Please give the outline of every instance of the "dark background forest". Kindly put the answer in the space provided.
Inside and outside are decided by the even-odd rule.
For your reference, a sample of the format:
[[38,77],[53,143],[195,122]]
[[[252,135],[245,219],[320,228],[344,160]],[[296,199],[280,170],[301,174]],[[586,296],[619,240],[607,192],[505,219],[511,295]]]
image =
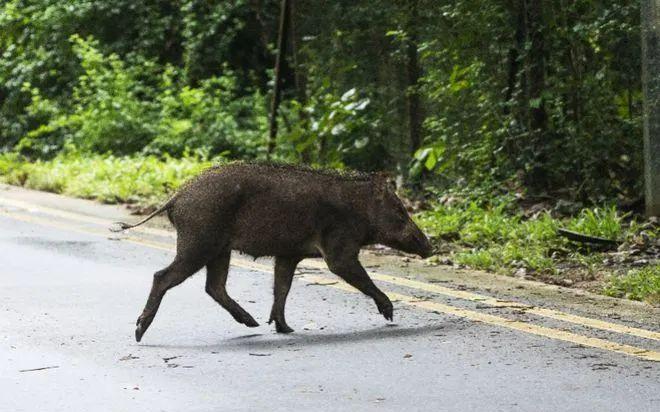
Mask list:
[[[641,109],[639,4],[635,1],[589,0],[462,0],[352,1],[296,0],[293,4],[277,139],[271,158],[338,168],[390,171],[415,187],[446,188],[456,186],[513,192],[593,203],[616,200],[631,203],[641,198]],[[28,159],[48,159],[70,146],[87,152],[180,156],[193,150],[229,158],[251,159],[268,157],[268,114],[272,90],[280,0],[212,0],[5,0],[0,7],[0,149],[19,152]]]

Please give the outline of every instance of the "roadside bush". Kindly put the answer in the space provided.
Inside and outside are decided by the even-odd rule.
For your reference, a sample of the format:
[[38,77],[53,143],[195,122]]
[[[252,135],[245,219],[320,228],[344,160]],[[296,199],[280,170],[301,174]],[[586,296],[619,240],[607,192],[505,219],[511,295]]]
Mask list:
[[213,77],[202,81],[199,87],[182,86],[178,85],[176,70],[170,65],[162,75],[161,89],[156,102],[159,109],[158,135],[146,148],[146,153],[168,153],[179,157],[187,148],[203,148],[213,154],[224,154],[233,158],[254,158],[265,152],[265,141],[267,126],[266,102],[264,96],[257,91],[249,95],[239,96],[237,80],[228,69],[223,77]]
[[203,80],[197,88],[183,85],[176,70],[169,65],[160,76],[161,80],[159,84],[148,84],[140,79],[152,76],[155,66],[147,61],[141,66],[128,67],[116,54],[103,55],[99,50],[97,41],[92,38],[84,39],[74,34],[71,39],[75,54],[80,60],[83,71],[74,88],[71,104],[64,106],[43,97],[39,89],[26,83],[23,88],[33,97],[27,111],[34,117],[45,119],[42,125],[28,133],[16,147],[21,153],[35,157],[49,157],[60,151],[67,141],[79,150],[99,153],[130,154],[142,151],[147,154],[167,154],[180,157],[189,148],[199,149],[214,155],[223,154],[237,158],[255,158],[264,150],[267,121],[265,98],[258,92],[240,96],[235,77],[228,69],[223,77],[213,77]]
[[181,158],[161,157],[153,155],[147,156],[120,156],[93,154],[83,154],[69,149],[51,160],[39,160],[29,163],[14,154],[0,154],[0,179],[6,183],[78,197],[98,200],[107,203],[135,203],[148,207],[159,204],[177,189],[185,181],[215,163],[224,161],[221,157],[210,158],[205,153],[199,152],[193,153],[185,152]]
[[460,250],[455,251],[455,259],[457,263],[480,269],[510,274],[521,268],[531,271],[554,275],[558,274],[557,262],[562,261],[589,269],[595,266],[594,259],[599,261],[599,252],[574,246],[565,238],[558,236],[557,229],[563,227],[589,235],[598,236],[616,240],[624,240],[632,238],[639,228],[638,224],[634,221],[624,224],[625,216],[612,207],[584,209],[575,217],[559,219],[546,212],[527,217],[511,209],[510,202],[505,199],[491,206],[469,202],[460,206],[437,205],[431,210],[418,213],[415,220],[440,244],[450,241],[460,246]]
[[615,275],[610,278],[608,284],[604,289],[604,294],[615,297],[623,297],[635,300],[642,300],[655,305],[660,305],[660,265],[652,265],[644,268],[630,270],[624,275]]
[[34,113],[50,113],[52,117],[50,121],[31,131],[19,142],[18,149],[25,153],[40,154],[47,154],[55,148],[61,148],[65,142],[73,142],[79,149],[97,152],[110,152],[125,154],[136,152],[153,139],[158,131],[152,104],[139,96],[143,88],[136,78],[136,74],[127,68],[124,63],[116,54],[104,55],[98,50],[98,42],[91,38],[84,39],[75,34],[71,39],[74,53],[80,60],[83,71],[74,88],[70,110],[43,99],[39,90],[26,85],[32,95],[32,103],[29,109]]
[[309,97],[305,106],[296,100],[286,103],[281,115],[284,126],[280,139],[279,152],[285,157],[303,158],[306,162],[320,164],[328,167],[341,168],[348,166],[359,170],[373,170],[383,159],[378,157],[378,143],[374,138],[373,128],[377,126],[377,121],[372,118],[369,108],[371,101],[368,97],[361,96],[357,89],[352,88],[339,95],[329,87],[330,81],[326,79]]

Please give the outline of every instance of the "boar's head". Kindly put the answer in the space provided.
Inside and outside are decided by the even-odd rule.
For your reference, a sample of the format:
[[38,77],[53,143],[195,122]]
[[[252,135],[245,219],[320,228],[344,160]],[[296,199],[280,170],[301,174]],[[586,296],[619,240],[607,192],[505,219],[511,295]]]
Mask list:
[[409,253],[416,254],[424,258],[432,256],[432,246],[428,238],[412,220],[401,200],[396,194],[394,185],[386,176],[378,174],[374,180],[374,195],[372,199],[371,218],[375,235],[375,242]]

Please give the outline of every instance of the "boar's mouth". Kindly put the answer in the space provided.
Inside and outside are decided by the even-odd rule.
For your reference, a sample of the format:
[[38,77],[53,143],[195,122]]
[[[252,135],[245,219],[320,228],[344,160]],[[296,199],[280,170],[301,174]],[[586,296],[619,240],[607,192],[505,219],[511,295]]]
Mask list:
[[404,239],[406,240],[393,242],[392,246],[405,252],[415,254],[423,258],[429,258],[433,253],[433,249],[431,244],[427,237],[419,230],[416,230]]
[[416,236],[418,245],[417,254],[424,259],[430,257],[433,253],[433,249],[431,244],[427,237],[422,233]]

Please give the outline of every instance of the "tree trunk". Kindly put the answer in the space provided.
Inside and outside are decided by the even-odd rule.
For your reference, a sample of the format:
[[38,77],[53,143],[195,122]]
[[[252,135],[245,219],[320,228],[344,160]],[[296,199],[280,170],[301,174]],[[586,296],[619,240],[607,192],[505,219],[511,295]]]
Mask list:
[[504,114],[508,116],[511,112],[512,97],[518,82],[518,76],[520,69],[520,54],[519,50],[523,50],[525,41],[525,27],[524,9],[521,4],[521,7],[513,7],[518,10],[512,10],[515,15],[516,26],[515,24],[514,43],[508,53],[508,63],[507,86],[505,94],[505,99]]
[[417,34],[418,16],[418,0],[410,0],[409,5],[408,37],[407,48],[407,101],[408,123],[409,139],[412,156],[420,148],[422,141],[422,128],[423,116],[421,109],[420,98],[418,88],[418,84],[421,73],[418,56],[418,38]]
[[544,22],[542,0],[527,0],[526,3],[528,36],[530,43],[530,47],[528,63],[528,81],[530,104],[530,128],[540,138],[542,134],[546,129],[547,118],[542,93],[545,88],[545,57],[543,29]]
[[[307,102],[306,83],[306,77],[304,72],[299,63],[298,45],[300,44],[300,36],[298,31],[296,15],[295,0],[288,0],[290,3],[290,30],[291,62],[290,66],[294,77],[296,93],[296,98],[300,104],[301,108],[298,114],[301,127],[306,130],[308,125],[308,116],[304,109]],[[311,163],[312,157],[312,146],[308,146],[300,153],[302,162],[306,164]]]
[[290,0],[281,0],[281,11],[279,23],[278,40],[278,48],[274,72],[274,86],[270,114],[268,149],[268,156],[271,156],[276,146],[277,130],[278,129],[277,116],[279,106],[281,98],[281,87],[284,62],[286,54],[286,50],[288,34],[290,22]]
[[543,29],[544,21],[543,4],[542,0],[524,0],[527,39],[530,45],[526,60],[527,94],[527,105],[529,112],[528,128],[530,135],[530,146],[533,151],[534,165],[528,173],[528,183],[533,188],[543,190],[549,183],[547,164],[548,144],[546,131],[547,127],[547,117],[544,100],[542,95],[545,88],[545,50]]
[[645,192],[646,212],[648,216],[660,216],[660,0],[642,0],[641,14],[642,12],[642,78],[644,98],[644,122],[643,126],[644,140],[645,185]]
[[[268,66],[271,62],[272,56],[269,45],[269,43],[272,34],[268,24],[264,19],[263,13],[264,7],[262,0],[253,0],[249,3],[252,10],[256,24],[256,29],[259,34],[258,36],[260,44],[260,56],[259,56],[264,63],[262,67]],[[268,81],[270,80],[265,70],[259,70],[259,85],[265,90],[268,86]]]

